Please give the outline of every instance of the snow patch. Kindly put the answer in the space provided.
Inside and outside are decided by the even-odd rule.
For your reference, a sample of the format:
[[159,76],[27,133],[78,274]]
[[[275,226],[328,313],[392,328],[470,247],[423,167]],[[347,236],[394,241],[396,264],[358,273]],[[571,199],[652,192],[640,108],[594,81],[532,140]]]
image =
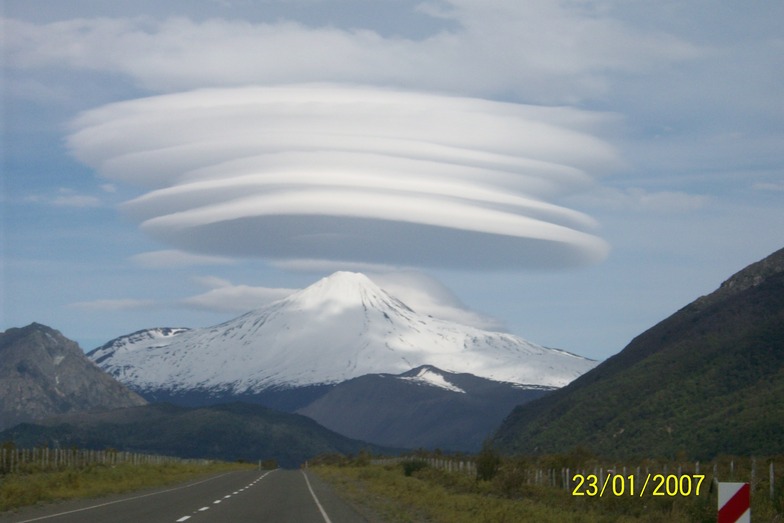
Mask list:
[[460,393],[464,393],[466,391],[449,382],[445,379],[443,375],[437,373],[427,368],[422,368],[416,376],[412,377],[401,377],[400,379],[420,383],[425,385],[439,387],[451,391]]
[[173,338],[189,330],[186,328],[173,328],[159,327],[139,331],[119,337],[88,353],[87,357],[98,363],[117,354],[139,351],[143,351],[147,349],[161,347],[168,345]]

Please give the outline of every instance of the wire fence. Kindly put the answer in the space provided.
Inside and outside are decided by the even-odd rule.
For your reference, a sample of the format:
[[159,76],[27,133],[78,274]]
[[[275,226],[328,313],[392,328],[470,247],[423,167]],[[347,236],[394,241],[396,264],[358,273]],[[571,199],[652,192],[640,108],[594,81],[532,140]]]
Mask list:
[[[763,459],[751,457],[747,458],[724,458],[706,463],[696,462],[664,462],[650,459],[634,465],[600,464],[572,467],[542,466],[521,460],[509,459],[499,459],[498,465],[499,473],[513,474],[525,485],[547,486],[571,491],[580,487],[579,482],[594,481],[599,485],[606,485],[612,477],[619,476],[627,481],[623,485],[636,485],[638,492],[648,480],[652,488],[666,488],[672,484],[685,485],[681,478],[690,477],[695,485],[701,476],[705,488],[720,482],[748,482],[753,492],[766,493],[771,501],[784,493],[784,457]],[[477,459],[473,457],[454,457],[446,456],[434,457],[420,456],[373,459],[372,463],[382,465],[399,463],[414,459],[421,461],[435,469],[477,476]]]
[[113,466],[120,464],[143,465],[158,465],[178,463],[197,464],[209,464],[212,460],[194,459],[188,459],[151,454],[120,451],[109,449],[105,450],[42,448],[32,448],[26,449],[5,447],[0,450],[0,473],[4,474],[30,470],[56,470],[72,468],[81,468],[98,464]]

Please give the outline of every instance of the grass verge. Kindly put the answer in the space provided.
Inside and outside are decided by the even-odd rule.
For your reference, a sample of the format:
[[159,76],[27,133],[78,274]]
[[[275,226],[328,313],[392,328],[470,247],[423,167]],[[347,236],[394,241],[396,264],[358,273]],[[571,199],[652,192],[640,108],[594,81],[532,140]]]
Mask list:
[[332,485],[338,493],[367,512],[377,514],[379,520],[392,523],[425,521],[457,523],[538,521],[543,522],[657,522],[683,522],[716,521],[715,494],[706,493],[698,497],[686,498],[597,498],[575,497],[563,489],[522,485],[509,489],[502,474],[491,481],[478,481],[463,474],[425,468],[407,476],[399,465],[344,466],[326,465],[311,469]]
[[56,471],[36,471],[0,475],[0,512],[39,503],[79,498],[97,497],[148,488],[170,485],[221,472],[246,468],[250,466],[235,463],[216,462],[208,464],[177,464],[143,465],[119,464],[115,466],[98,464],[78,469],[71,469]]

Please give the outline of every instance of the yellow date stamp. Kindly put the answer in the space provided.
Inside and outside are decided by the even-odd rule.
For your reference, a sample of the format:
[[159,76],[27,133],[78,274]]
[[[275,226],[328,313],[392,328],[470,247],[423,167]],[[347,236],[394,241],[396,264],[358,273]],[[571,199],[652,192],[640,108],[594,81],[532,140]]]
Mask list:
[[594,474],[576,474],[571,478],[574,485],[572,496],[602,497],[606,495],[615,497],[628,496],[632,497],[636,496],[643,497],[646,493],[652,496],[683,497],[694,495],[699,496],[705,478],[704,474],[679,475],[673,474],[648,474],[643,478],[638,478],[633,474],[625,475],[608,473],[606,477],[602,478]]

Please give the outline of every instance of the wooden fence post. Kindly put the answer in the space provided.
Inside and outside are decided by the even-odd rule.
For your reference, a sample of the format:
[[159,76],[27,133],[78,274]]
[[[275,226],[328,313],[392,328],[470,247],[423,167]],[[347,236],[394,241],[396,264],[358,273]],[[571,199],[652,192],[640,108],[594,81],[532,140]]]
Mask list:
[[713,480],[717,485],[718,483],[717,464],[718,463],[714,461],[713,466]]
[[774,499],[774,463],[772,459],[769,467],[770,489],[770,498],[772,502]]

